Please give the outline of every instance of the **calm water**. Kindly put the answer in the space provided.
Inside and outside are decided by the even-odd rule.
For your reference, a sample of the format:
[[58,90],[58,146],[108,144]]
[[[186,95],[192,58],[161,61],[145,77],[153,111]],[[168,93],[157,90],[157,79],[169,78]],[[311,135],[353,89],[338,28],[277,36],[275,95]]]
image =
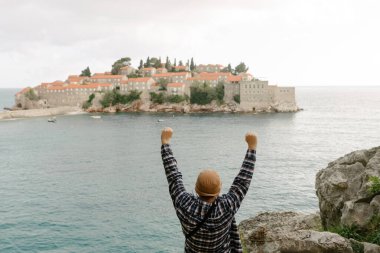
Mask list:
[[[178,161],[188,190],[192,191],[197,174],[203,168],[212,167],[219,171],[223,180],[224,192],[228,189],[241,164],[246,148],[243,138],[246,130],[254,130],[259,135],[259,142],[256,169],[250,190],[237,216],[238,222],[265,210],[296,210],[310,212],[318,208],[314,187],[315,173],[329,162],[351,151],[380,145],[380,87],[364,88],[297,88],[298,104],[306,110],[297,113],[249,115],[220,114],[194,115],[148,114],[127,114],[105,115],[99,120],[92,119],[87,115],[59,116],[57,124],[48,124],[46,118],[39,118],[0,122],[0,252],[182,252],[184,239],[169,197],[160,156],[160,131],[165,125],[174,128],[173,151]],[[165,119],[164,123],[157,123],[157,119]],[[1,102],[3,96],[0,89]]]
[[22,89],[0,89],[0,111],[3,111],[3,108],[6,107],[10,108],[14,106],[15,101],[15,97],[14,97],[17,92],[21,90]]

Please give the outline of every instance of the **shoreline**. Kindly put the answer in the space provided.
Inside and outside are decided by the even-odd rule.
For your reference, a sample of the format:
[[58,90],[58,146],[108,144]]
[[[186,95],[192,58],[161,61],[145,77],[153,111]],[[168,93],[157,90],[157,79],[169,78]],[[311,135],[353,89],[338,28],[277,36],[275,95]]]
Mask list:
[[72,115],[83,114],[88,113],[78,107],[62,106],[64,107],[58,107],[42,109],[33,109],[21,110],[5,111],[1,111],[0,114],[0,121],[3,120],[11,120],[25,118],[44,117],[48,116],[67,115]]
[[207,114],[211,113],[234,114],[250,114],[254,115],[258,114],[275,113],[294,113],[304,110],[300,108],[279,111],[269,107],[268,110],[254,111],[244,111],[236,107],[232,108],[228,105],[218,106],[214,104],[204,105],[178,104],[161,104],[141,103],[141,101],[135,101],[137,102],[127,105],[117,105],[105,108],[95,107],[90,107],[89,109],[85,110],[79,107],[67,106],[56,107],[52,108],[40,109],[13,110],[9,111],[0,111],[0,121],[28,118],[53,116],[64,115],[74,115],[83,114],[102,113],[106,114],[113,113],[166,113],[191,114]]
[[234,103],[228,103],[219,105],[215,102],[205,105],[192,104],[185,102],[176,104],[172,103],[157,104],[149,102],[144,102],[140,100],[136,100],[130,104],[124,105],[120,104],[104,108],[97,106],[92,106],[85,111],[92,113],[105,113],[128,112],[138,112],[161,113],[177,113],[188,114],[199,113],[203,114],[212,113],[237,113],[250,114],[273,113],[292,113],[304,110],[293,104],[277,105],[273,105],[266,108],[262,108],[259,110],[245,110],[241,108],[238,104]]

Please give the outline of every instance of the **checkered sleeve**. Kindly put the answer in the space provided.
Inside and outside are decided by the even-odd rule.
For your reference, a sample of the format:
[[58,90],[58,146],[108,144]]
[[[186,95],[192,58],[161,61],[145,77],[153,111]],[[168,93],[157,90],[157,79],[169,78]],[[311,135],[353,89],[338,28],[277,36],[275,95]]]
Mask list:
[[161,146],[161,151],[162,159],[165,171],[169,186],[169,192],[173,202],[174,206],[177,206],[178,203],[182,194],[186,192],[183,182],[181,172],[178,171],[177,162],[173,155],[173,153],[169,144],[165,144]]
[[238,174],[235,178],[232,185],[229,190],[229,192],[225,195],[228,201],[228,205],[230,209],[233,213],[237,212],[249,188],[253,174],[254,169],[256,160],[256,151],[248,149],[245,156],[242,166]]

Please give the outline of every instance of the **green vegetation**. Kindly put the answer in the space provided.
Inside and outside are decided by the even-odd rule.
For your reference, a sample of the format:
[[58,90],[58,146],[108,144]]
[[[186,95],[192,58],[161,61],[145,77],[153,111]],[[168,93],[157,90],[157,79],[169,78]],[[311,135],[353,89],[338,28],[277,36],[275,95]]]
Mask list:
[[84,76],[91,77],[91,72],[89,67],[88,67],[83,70],[82,71],[80,75],[80,76]]
[[138,73],[132,73],[126,76],[129,78],[137,78],[142,77],[142,75]]
[[25,97],[32,101],[36,101],[40,99],[39,98],[35,92],[32,88],[28,88],[30,89],[25,93]]
[[223,101],[224,93],[224,85],[221,81],[215,88],[211,87],[210,87],[208,83],[194,83],[194,85],[189,89],[191,89],[191,93],[190,102],[193,104],[197,104],[202,105],[209,104],[214,100],[215,100],[220,103],[224,102]]
[[233,98],[235,102],[240,104],[240,95],[234,95],[234,97]]
[[95,94],[93,93],[89,96],[88,100],[83,103],[82,108],[85,109],[89,109],[87,108],[91,107],[93,99],[95,98]]
[[112,68],[111,72],[113,75],[117,75],[119,72],[120,68],[125,67],[123,66],[128,66],[132,63],[129,62],[131,62],[131,58],[127,57],[124,57],[114,62],[113,66],[112,64]]
[[358,241],[362,241],[380,245],[380,214],[376,214],[378,215],[373,216],[371,220],[368,225],[365,229],[361,228],[359,228],[356,226],[338,226],[329,228],[328,231],[339,234],[340,235],[344,237],[349,239],[351,238]]
[[127,104],[139,99],[140,99],[141,92],[134,90],[131,91],[127,94],[122,94],[117,90],[112,90],[114,91],[109,91],[105,93],[102,99],[100,102],[103,107],[107,107],[112,106],[118,104]]
[[194,71],[196,67],[196,64],[195,66],[193,58],[191,58],[190,69],[192,71]]
[[143,60],[141,58],[138,69],[142,69],[144,66]]
[[358,242],[351,241],[351,245],[354,252],[357,253],[364,253],[364,245],[362,243]]
[[186,100],[188,100],[188,97],[179,95],[166,95],[166,94],[161,92],[157,94],[158,93],[151,92],[150,94],[151,98],[150,98],[153,103],[161,104],[166,103],[180,103]]
[[380,178],[375,176],[370,176],[369,179],[370,184],[371,182],[370,188],[368,190],[369,193],[373,194],[380,193]]
[[234,71],[235,73],[236,74],[243,73],[247,72],[249,68],[246,66],[244,62],[242,62],[236,66]]

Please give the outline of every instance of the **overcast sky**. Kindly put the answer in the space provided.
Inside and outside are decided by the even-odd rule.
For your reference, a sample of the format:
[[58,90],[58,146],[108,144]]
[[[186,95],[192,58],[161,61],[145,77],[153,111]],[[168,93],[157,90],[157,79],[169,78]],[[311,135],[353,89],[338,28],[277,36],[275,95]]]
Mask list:
[[0,0],[0,87],[17,87],[34,86],[46,81],[63,80],[70,74],[78,74],[88,65],[92,72],[100,72],[109,71],[113,62],[121,57],[128,56],[132,58],[133,65],[137,65],[140,59],[149,56],[177,58],[185,61],[193,56],[196,64],[215,63],[236,65],[241,61],[245,62],[254,76],[268,80],[272,84],[300,86],[309,85],[380,85],[380,1],[376,0],[225,0],[190,0],[186,1],[176,0],[135,0],[39,0]]

